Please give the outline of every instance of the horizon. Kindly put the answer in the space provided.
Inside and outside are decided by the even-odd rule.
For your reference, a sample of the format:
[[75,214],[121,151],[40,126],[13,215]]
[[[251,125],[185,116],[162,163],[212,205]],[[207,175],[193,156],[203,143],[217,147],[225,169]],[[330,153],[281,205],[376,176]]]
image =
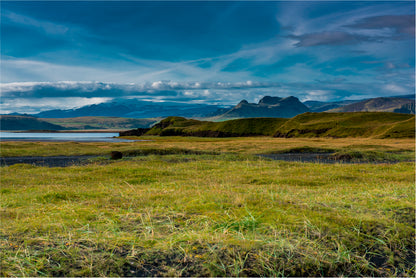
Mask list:
[[53,1],[17,2],[1,1],[1,113],[25,113],[30,114],[53,109],[68,109],[120,99],[134,99],[146,101],[234,105],[243,99],[254,103],[266,95],[284,97],[295,96],[303,102],[311,100],[328,102],[332,101],[353,100],[415,94],[415,3],[411,1],[355,2],[326,1],[264,2],[233,1],[213,2],[179,2],[173,1],[140,2],[132,1],[110,2],[60,2]]

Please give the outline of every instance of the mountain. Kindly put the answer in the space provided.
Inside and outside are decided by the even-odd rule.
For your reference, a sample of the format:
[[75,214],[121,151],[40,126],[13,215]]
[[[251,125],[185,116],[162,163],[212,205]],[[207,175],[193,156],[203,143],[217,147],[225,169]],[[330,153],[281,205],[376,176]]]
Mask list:
[[128,118],[152,118],[173,116],[194,117],[203,117],[209,114],[215,115],[215,112],[223,106],[216,105],[196,104],[192,104],[168,102],[157,102],[134,100],[118,100],[99,104],[90,105],[75,109],[61,110],[54,110],[44,111],[34,115],[35,116],[41,118],[69,118],[91,116],[123,117]]
[[31,116],[26,116],[4,115],[0,115],[0,130],[64,130],[65,128],[59,125],[53,124],[36,118]]
[[415,100],[413,99],[394,97],[379,97],[358,102],[341,107],[327,111],[330,112],[387,112],[391,112],[411,114],[415,114]]
[[284,98],[277,97],[265,96],[257,103],[249,103],[245,100],[243,100],[238,104],[223,114],[217,117],[220,119],[241,118],[265,117],[290,118],[299,114],[309,111],[309,110],[304,104],[300,102],[298,98],[292,96]]
[[311,112],[322,112],[341,107],[354,103],[361,101],[359,100],[347,100],[343,101],[328,102],[314,101],[306,101],[302,103],[309,108]]

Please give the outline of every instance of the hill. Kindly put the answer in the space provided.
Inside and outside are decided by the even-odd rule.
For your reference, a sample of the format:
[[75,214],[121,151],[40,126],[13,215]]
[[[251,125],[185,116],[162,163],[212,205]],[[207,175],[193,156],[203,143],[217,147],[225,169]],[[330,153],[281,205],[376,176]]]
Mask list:
[[295,97],[292,96],[284,98],[277,97],[265,96],[257,103],[249,103],[245,100],[243,100],[238,104],[223,114],[217,117],[220,119],[239,118],[266,117],[290,118],[299,114],[309,111],[309,109]]
[[5,115],[0,115],[0,130],[65,130],[65,127],[47,122],[30,116]]
[[288,119],[274,118],[259,118],[239,119],[220,122],[216,122],[200,121],[192,119],[187,119],[180,117],[168,117],[152,127],[150,131],[147,132],[146,135],[174,136],[188,136],[211,137],[226,137],[249,136],[258,136],[260,135],[269,136],[273,135],[275,130]]
[[337,138],[352,137],[365,137],[388,138],[415,138],[415,115],[384,112],[351,112],[349,113],[305,113],[297,116],[287,121],[278,128],[273,136],[278,137],[283,137],[287,138],[294,137],[333,137]]
[[144,119],[121,118],[119,117],[77,117],[73,118],[48,118],[40,119],[47,122],[65,127],[67,129],[81,130],[92,129],[130,129],[139,127],[140,128],[147,128],[155,123],[160,120],[160,118]]
[[387,112],[393,112],[400,113],[415,114],[415,100],[413,99],[393,97],[378,97],[380,98],[375,98],[362,101],[350,104],[345,106],[330,110],[327,112],[382,112],[380,111]]
[[316,101],[306,101],[302,103],[309,108],[310,112],[322,112],[341,107],[354,103],[359,102],[359,100],[347,100],[343,101],[328,102]]
[[201,121],[179,117],[168,117],[152,127],[145,135],[176,136],[224,137],[247,136],[265,136],[284,137],[288,138],[293,137],[331,137],[335,138],[352,137],[393,138],[415,138],[415,115],[383,112],[330,113],[312,113],[308,112],[294,117],[290,119],[278,118],[251,118],[231,120],[222,122],[215,122]]

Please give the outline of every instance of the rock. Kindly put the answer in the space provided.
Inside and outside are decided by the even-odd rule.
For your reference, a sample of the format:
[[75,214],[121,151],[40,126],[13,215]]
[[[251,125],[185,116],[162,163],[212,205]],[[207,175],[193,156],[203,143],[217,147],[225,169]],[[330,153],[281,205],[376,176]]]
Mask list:
[[123,158],[122,157],[122,153],[118,151],[112,151],[111,154],[111,159],[115,160]]

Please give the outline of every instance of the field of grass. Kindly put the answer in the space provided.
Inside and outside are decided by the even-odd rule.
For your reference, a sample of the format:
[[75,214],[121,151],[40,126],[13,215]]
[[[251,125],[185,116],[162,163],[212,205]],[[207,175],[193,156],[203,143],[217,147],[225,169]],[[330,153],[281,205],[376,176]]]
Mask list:
[[[150,141],[123,143],[54,143],[4,142],[0,144],[2,156],[102,154],[88,165],[63,168],[50,168],[19,164],[1,168],[1,226],[0,230],[1,276],[411,276],[415,276],[415,190],[414,161],[391,164],[324,164],[272,161],[252,154],[328,149],[347,152],[392,154],[414,158],[414,139],[325,139],[253,137],[239,138],[144,137]],[[118,150],[129,156],[117,161],[108,160],[108,153],[113,150]]]

